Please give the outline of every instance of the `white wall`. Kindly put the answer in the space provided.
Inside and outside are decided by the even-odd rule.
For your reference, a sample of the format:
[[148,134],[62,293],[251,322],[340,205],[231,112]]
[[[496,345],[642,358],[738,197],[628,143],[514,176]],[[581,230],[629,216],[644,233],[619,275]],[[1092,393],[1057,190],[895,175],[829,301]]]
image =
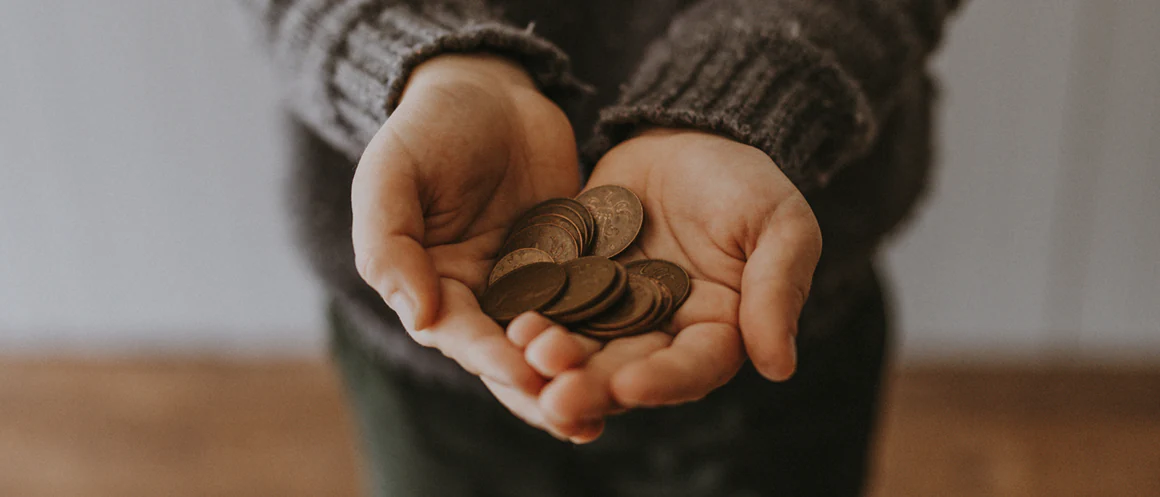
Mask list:
[[[210,350],[256,352],[314,351],[322,341],[319,297],[291,248],[281,192],[286,171],[273,80],[227,0],[205,2],[5,0],[0,17],[0,335],[0,354],[15,350]],[[1152,0],[1105,2],[1101,0],[974,0],[952,30],[938,68],[944,76],[942,164],[928,205],[886,259],[899,291],[904,358],[966,356],[975,359],[1125,358],[1160,355],[1160,168],[1160,61],[1153,47],[1160,46],[1160,6]]]
[[982,0],[971,3],[951,33],[937,67],[945,80],[940,171],[931,203],[887,258],[899,286],[904,358],[934,358],[965,355],[977,360],[1143,359],[1160,357],[1160,150],[1160,60],[1155,49],[1160,46],[1160,4],[1153,1],[1051,0],[1008,2]]
[[320,343],[319,299],[291,247],[281,194],[286,172],[273,79],[245,33],[230,1],[159,2],[154,0],[58,1],[5,1],[0,14],[0,260],[0,353],[24,349],[213,349],[251,351],[316,349]]

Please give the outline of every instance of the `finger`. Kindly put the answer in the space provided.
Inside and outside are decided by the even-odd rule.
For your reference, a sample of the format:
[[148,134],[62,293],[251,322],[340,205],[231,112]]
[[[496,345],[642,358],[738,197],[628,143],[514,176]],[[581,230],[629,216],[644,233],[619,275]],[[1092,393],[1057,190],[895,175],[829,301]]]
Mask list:
[[359,274],[395,311],[407,329],[422,329],[431,323],[440,308],[439,279],[430,256],[423,247],[424,219],[412,160],[390,126],[384,126],[361,157],[352,186],[352,238]]
[[[487,279],[495,264],[494,253],[490,248],[499,246],[503,243],[504,230],[496,229],[481,233],[470,235],[471,243],[452,243],[440,245],[431,245],[426,247],[427,253],[433,262],[435,271],[440,277],[451,278],[462,282],[479,295],[487,288]],[[432,243],[429,235],[426,243]]]
[[508,340],[499,326],[481,310],[473,293],[460,282],[445,278],[441,280],[443,308],[433,324],[426,328],[410,332],[412,337],[422,345],[439,349],[443,354],[454,360],[467,371],[530,394],[537,394],[544,385],[544,380],[525,360],[522,351]]
[[536,312],[527,312],[518,316],[510,322],[507,328],[507,336],[518,348],[525,348],[534,339],[554,324],[551,320]]
[[740,324],[745,347],[751,360],[761,374],[773,381],[780,381],[790,378],[796,367],[796,345],[797,323],[809,292],[812,276],[821,253],[821,236],[814,218],[803,199],[800,207],[789,207],[786,212],[776,216],[760,236],[746,263],[743,273],[741,289]]
[[536,397],[527,394],[507,386],[501,385],[484,377],[483,382],[501,404],[516,416],[528,424],[545,431],[557,439],[574,443],[587,443],[593,441],[602,433],[604,426],[604,420],[585,421],[561,426],[551,425],[546,422],[542,412],[538,406]]
[[619,408],[612,395],[610,387],[611,377],[620,367],[647,356],[671,343],[672,337],[660,331],[636,336],[612,340],[590,358],[584,368],[562,373],[546,385],[541,392],[539,403],[549,423],[561,424],[601,418]]
[[602,419],[581,424],[576,428],[576,433],[570,437],[570,442],[577,444],[586,444],[595,441],[603,432],[606,422]]
[[569,331],[560,325],[552,325],[530,342],[525,350],[525,358],[528,363],[543,376],[551,378],[567,370],[581,366],[591,356],[600,349],[600,342]]
[[626,407],[656,406],[682,403],[697,400],[731,380],[744,363],[745,355],[740,335],[735,327],[722,323],[698,323],[681,330],[674,339],[671,345],[620,369],[611,379],[611,390],[617,403]]
[[483,383],[492,393],[509,411],[529,425],[546,430],[546,425],[544,417],[538,405],[535,397],[508,386],[500,384],[488,378],[482,378]]

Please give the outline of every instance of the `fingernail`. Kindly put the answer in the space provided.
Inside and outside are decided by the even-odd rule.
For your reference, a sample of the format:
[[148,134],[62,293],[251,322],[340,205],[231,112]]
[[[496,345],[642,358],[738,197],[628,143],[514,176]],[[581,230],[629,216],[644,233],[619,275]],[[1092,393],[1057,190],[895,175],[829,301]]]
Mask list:
[[412,330],[414,326],[414,318],[412,302],[410,298],[405,293],[398,291],[393,294],[389,299],[387,303],[398,316],[403,326],[409,330]]

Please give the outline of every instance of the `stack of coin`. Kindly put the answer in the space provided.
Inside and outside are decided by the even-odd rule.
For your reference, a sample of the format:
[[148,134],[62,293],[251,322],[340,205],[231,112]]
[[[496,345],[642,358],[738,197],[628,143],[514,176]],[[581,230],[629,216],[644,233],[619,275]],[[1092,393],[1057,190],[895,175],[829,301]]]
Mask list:
[[506,323],[526,311],[537,311],[559,323],[571,326],[575,331],[601,339],[617,338],[655,329],[672,316],[688,296],[691,286],[688,274],[677,264],[661,260],[636,260],[623,265],[612,259],[626,250],[636,239],[644,225],[644,210],[639,198],[631,191],[621,186],[605,185],[585,191],[575,199],[551,199],[534,206],[513,225],[489,278],[489,286],[480,299],[482,309],[497,322]]

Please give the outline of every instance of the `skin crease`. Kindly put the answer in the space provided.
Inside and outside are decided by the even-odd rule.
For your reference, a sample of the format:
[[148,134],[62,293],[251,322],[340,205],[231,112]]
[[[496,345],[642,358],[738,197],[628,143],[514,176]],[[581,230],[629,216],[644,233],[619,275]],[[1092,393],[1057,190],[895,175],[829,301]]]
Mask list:
[[398,312],[408,332],[420,344],[437,348],[470,371],[532,393],[543,385],[544,379],[527,365],[520,350],[505,339],[503,330],[480,311],[473,292],[481,291],[508,226],[529,207],[546,198],[574,195],[580,187],[572,129],[562,111],[538,91],[521,67],[498,57],[448,55],[423,63],[413,72],[400,104],[363,152],[352,186],[352,235],[359,274]]
[[691,295],[666,329],[601,343],[573,333],[535,313],[522,314],[503,330],[481,312],[472,292],[481,290],[508,225],[528,207],[545,198],[574,196],[579,191],[574,142],[567,118],[538,91],[518,66],[493,56],[439,56],[421,65],[413,74],[400,105],[364,152],[352,189],[355,251],[360,273],[402,317],[411,336],[425,346],[435,347],[481,378],[497,399],[521,419],[559,438],[582,444],[597,439],[607,416],[635,407],[678,404],[700,399],[732,378],[748,358],[770,380],[788,379],[796,366],[795,327],[821,250],[820,229],[805,199],[764,152],[729,139],[695,130],[649,129],[611,149],[598,163],[586,188],[615,183],[637,192],[645,207],[647,223],[635,246],[617,260],[660,257],[682,265],[692,277]]

